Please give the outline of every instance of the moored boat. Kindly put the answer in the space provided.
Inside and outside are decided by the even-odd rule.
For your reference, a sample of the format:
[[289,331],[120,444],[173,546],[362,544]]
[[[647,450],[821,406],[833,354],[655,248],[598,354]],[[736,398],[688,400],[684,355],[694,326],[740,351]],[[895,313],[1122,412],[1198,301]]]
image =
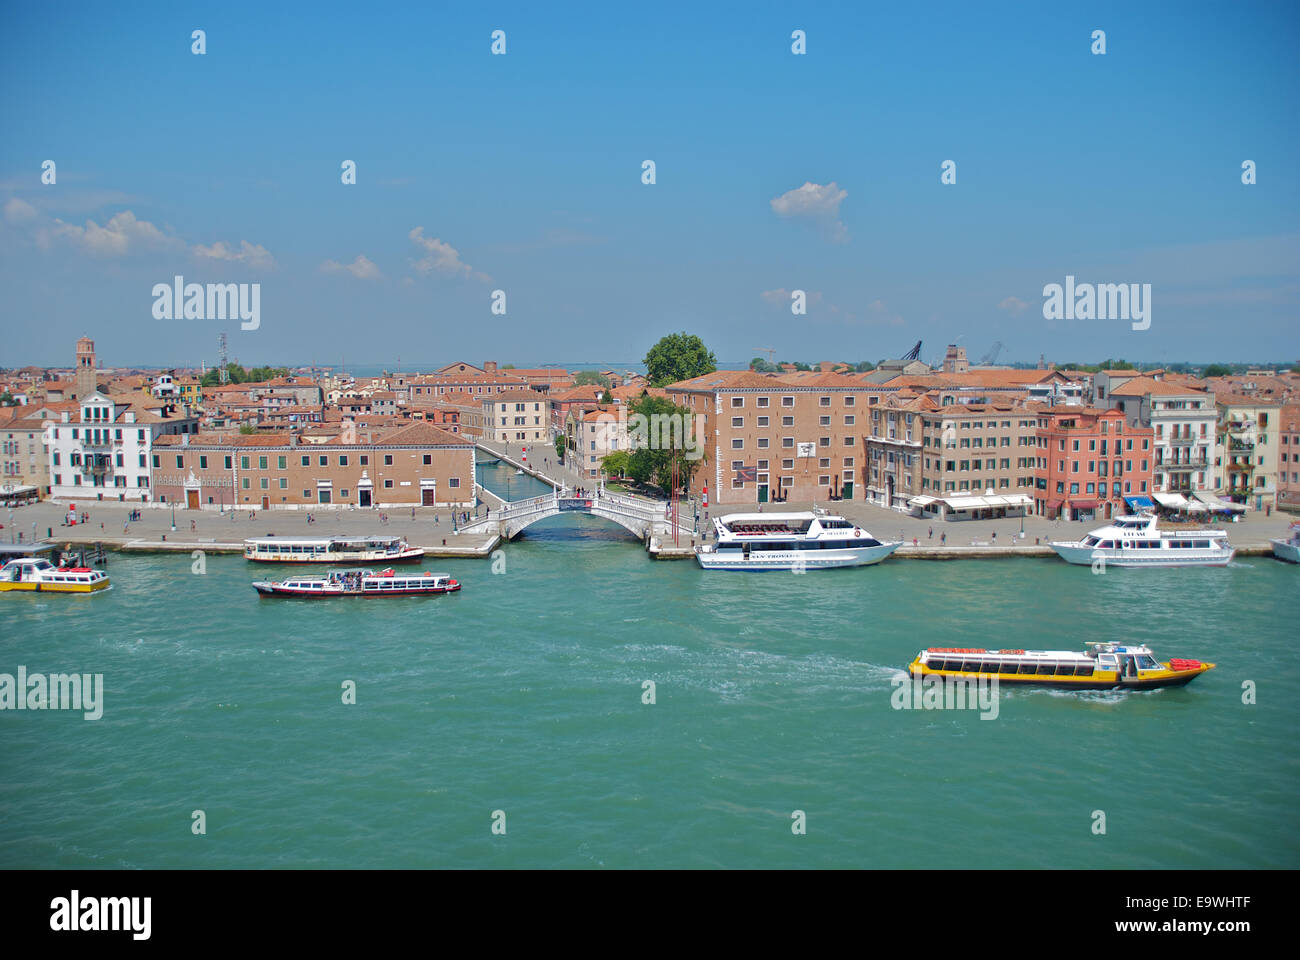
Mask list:
[[1292,563],[1300,563],[1300,522],[1293,522],[1290,528],[1288,538],[1270,539],[1273,555],[1279,559]]
[[921,651],[907,669],[910,676],[933,676],[952,679],[979,680],[997,679],[1000,684],[1053,687],[1078,690],[1127,689],[1141,690],[1183,685],[1215,667],[1214,663],[1175,658],[1167,662],[1157,661],[1147,645],[1090,642],[1086,651],[991,650],[979,648],[929,648]]
[[1072,564],[1126,567],[1206,566],[1226,566],[1235,554],[1224,531],[1195,524],[1172,524],[1160,529],[1153,514],[1118,517],[1108,525],[1095,529],[1079,541],[1052,541],[1048,544],[1058,555]]
[[772,570],[799,571],[875,564],[886,558],[900,546],[902,541],[880,541],[844,517],[828,515],[821,511],[807,512],[733,514],[713,519],[717,542],[696,547],[695,557],[702,568],[753,571]]
[[461,584],[447,574],[427,572],[419,573],[398,573],[391,568],[377,572],[369,570],[345,570],[331,571],[326,577],[292,577],[277,581],[258,581],[251,584],[260,595],[286,597],[391,596],[449,593],[461,590]]
[[106,573],[86,566],[56,566],[47,559],[29,557],[10,560],[0,570],[0,591],[27,591],[61,593],[93,593],[109,588],[110,582]]
[[410,546],[404,538],[395,536],[300,538],[271,536],[245,540],[245,559],[260,562],[315,563],[335,564],[348,563],[380,563],[413,562],[422,558],[425,552],[424,548]]

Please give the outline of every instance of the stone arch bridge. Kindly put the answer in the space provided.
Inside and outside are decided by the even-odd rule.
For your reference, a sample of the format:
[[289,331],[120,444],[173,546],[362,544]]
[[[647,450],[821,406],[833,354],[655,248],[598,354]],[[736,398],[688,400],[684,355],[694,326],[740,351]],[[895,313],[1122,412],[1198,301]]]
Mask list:
[[[501,506],[491,510],[487,516],[461,525],[459,531],[467,533],[495,533],[507,540],[512,539],[532,524],[550,517],[572,513],[582,513],[604,518],[620,525],[643,541],[652,536],[669,537],[673,536],[673,527],[666,503],[599,490],[590,496],[578,497],[558,488],[552,493],[524,500],[504,502]],[[693,531],[691,521],[678,514],[678,537],[699,536]]]

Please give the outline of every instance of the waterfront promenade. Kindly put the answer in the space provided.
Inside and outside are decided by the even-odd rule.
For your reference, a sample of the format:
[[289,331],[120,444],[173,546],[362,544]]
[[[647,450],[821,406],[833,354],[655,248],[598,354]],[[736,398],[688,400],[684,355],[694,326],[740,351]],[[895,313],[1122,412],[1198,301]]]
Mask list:
[[[102,542],[108,547],[129,550],[180,550],[242,551],[244,539],[268,535],[302,537],[383,534],[405,537],[412,545],[424,547],[434,557],[486,557],[499,545],[500,537],[481,531],[454,535],[449,508],[395,507],[390,510],[325,508],[319,510],[257,511],[253,520],[248,511],[176,510],[174,531],[170,506],[142,507],[140,521],[126,522],[132,504],[77,500],[77,509],[89,512],[90,523],[73,527],[62,526],[67,504],[46,502],[0,512],[0,542],[13,542],[19,530],[27,542],[34,534],[43,541],[49,529],[56,544]],[[893,555],[898,558],[947,559],[1025,556],[1053,556],[1048,540],[1075,540],[1106,521],[1056,521],[1035,517],[949,522],[918,518],[862,501],[817,502],[816,506],[844,516],[881,540],[904,539],[904,546]],[[1226,532],[1240,556],[1271,553],[1270,538],[1285,536],[1293,515],[1275,510],[1269,517],[1251,510],[1238,522],[1213,522]],[[554,445],[530,444],[527,473],[551,485],[595,488],[596,482],[556,463]],[[753,512],[757,506],[730,505],[701,508],[698,494],[681,502],[680,514],[688,526],[698,511],[702,543],[710,518],[726,513]],[[478,443],[485,456],[501,456],[507,463],[520,464],[520,444]],[[762,505],[765,512],[808,511],[814,504],[792,502]],[[486,505],[496,510],[502,501],[488,493],[477,511],[481,517]],[[691,538],[683,537],[678,551],[667,550],[665,554],[689,555]],[[309,511],[316,521],[307,524]]]

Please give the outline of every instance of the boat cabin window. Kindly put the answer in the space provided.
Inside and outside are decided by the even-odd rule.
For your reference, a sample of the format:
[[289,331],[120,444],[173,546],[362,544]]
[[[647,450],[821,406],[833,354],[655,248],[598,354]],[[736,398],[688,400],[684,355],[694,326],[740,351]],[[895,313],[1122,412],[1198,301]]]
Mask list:
[[1084,677],[1092,677],[1094,668],[1092,664],[1076,666],[1074,675]]
[[1160,665],[1152,656],[1143,654],[1138,656],[1138,666],[1143,669],[1158,669]]
[[1019,664],[1018,674],[1023,675],[1032,675],[1036,673],[1037,665],[1032,662],[1024,662]]

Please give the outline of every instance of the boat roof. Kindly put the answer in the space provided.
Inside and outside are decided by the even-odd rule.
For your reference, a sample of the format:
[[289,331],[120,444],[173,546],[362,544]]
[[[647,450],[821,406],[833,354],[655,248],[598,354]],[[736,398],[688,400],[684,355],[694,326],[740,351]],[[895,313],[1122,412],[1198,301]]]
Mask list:
[[55,544],[41,542],[32,544],[0,544],[0,563],[17,558],[31,558],[41,554],[48,553],[55,548]]
[[830,516],[806,512],[743,513],[729,514],[718,518],[722,523],[737,522],[760,522],[764,521],[777,522],[800,521],[818,519],[844,519],[837,516]]
[[1151,654],[1150,648],[1142,644],[1113,644],[1101,642],[1093,642],[1088,645],[1094,647],[1095,651],[1025,650],[1007,650],[948,648],[926,648],[921,653],[926,655],[943,654],[960,654],[972,657],[1000,656],[1021,657],[1028,659],[1050,659],[1091,660],[1094,653]]
[[246,539],[245,544],[270,544],[309,545],[316,546],[334,543],[383,542],[393,542],[402,540],[401,535],[379,535],[370,535],[342,536],[319,538],[303,538],[284,536],[270,536]]

